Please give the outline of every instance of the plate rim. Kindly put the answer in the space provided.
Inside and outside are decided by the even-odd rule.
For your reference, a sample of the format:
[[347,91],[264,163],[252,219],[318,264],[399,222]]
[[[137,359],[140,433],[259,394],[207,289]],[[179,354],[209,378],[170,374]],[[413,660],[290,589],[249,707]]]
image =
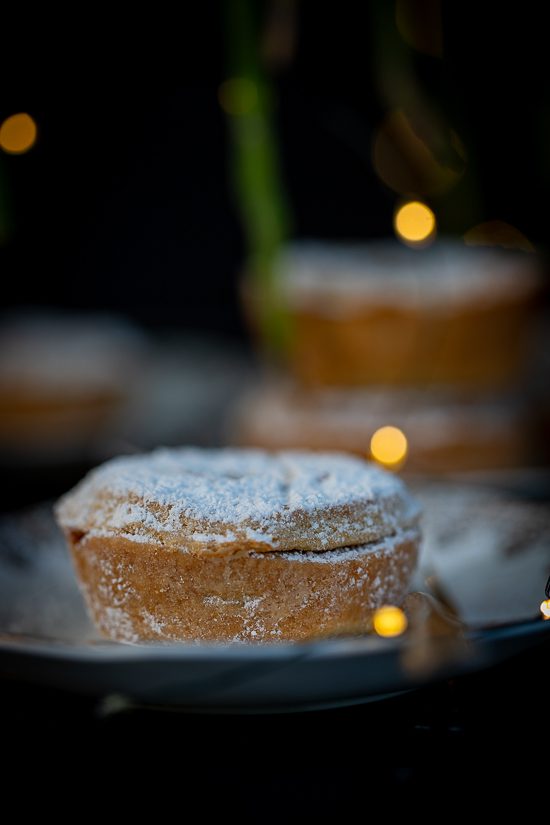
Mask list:
[[[23,642],[14,634],[13,639],[3,636],[0,640],[0,656],[5,653],[86,663],[120,663],[169,661],[174,662],[208,661],[213,662],[247,662],[286,661],[297,659],[328,660],[398,651],[412,643],[407,637],[388,639],[368,635],[356,638],[332,639],[266,644],[194,644],[190,643],[140,644],[110,642],[99,640],[97,644],[82,645],[62,641],[31,639]],[[497,642],[503,639],[550,635],[550,622],[535,618],[510,624],[478,629],[466,630],[463,637],[466,642],[477,643]]]

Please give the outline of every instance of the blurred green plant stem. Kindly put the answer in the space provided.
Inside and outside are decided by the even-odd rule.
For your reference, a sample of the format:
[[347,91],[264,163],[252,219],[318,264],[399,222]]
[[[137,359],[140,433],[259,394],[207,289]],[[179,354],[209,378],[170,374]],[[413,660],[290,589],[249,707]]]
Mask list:
[[220,103],[228,118],[231,143],[231,155],[230,166],[233,186],[242,220],[247,248],[247,258],[244,270],[245,283],[244,288],[246,304],[261,341],[270,352],[277,353],[283,351],[289,332],[289,325],[274,267],[274,261],[281,245],[289,235],[290,217],[286,194],[282,180],[278,148],[273,121],[274,97],[271,84],[262,66],[261,53],[261,27],[259,18],[263,5],[251,0],[226,0],[227,34],[229,77],[220,87]]

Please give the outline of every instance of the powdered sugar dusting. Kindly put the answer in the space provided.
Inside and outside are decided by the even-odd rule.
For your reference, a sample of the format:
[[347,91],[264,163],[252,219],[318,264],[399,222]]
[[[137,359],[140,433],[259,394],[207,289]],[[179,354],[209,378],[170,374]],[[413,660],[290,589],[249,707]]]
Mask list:
[[107,635],[113,638],[130,643],[137,643],[141,640],[135,629],[131,618],[123,608],[119,607],[107,607],[103,606],[101,613],[101,630]]
[[386,306],[440,307],[475,302],[479,305],[533,292],[540,280],[534,256],[503,250],[472,248],[450,241],[438,241],[429,249],[412,251],[395,242],[385,241],[366,244],[346,244],[300,241],[288,245],[279,256],[277,270],[285,294],[292,307],[316,308],[325,317],[337,317],[357,310],[357,301],[365,300]]
[[64,396],[78,397],[102,390],[119,391],[135,368],[144,345],[141,334],[122,319],[108,316],[64,315],[59,313],[43,314],[36,312],[28,312],[4,321],[0,329],[0,386],[6,391],[31,386],[34,394],[45,396],[62,392]]
[[297,451],[270,453],[259,450],[178,448],[157,450],[150,454],[117,458],[96,469],[58,503],[57,514],[64,529],[80,530],[96,535],[123,535],[134,539],[160,542],[176,533],[181,539],[181,550],[196,550],[198,544],[215,552],[224,545],[241,540],[262,551],[304,549],[299,542],[300,533],[309,532],[310,542],[305,548],[319,550],[376,540],[415,523],[418,517],[418,508],[398,478],[359,458],[335,453],[312,453]]

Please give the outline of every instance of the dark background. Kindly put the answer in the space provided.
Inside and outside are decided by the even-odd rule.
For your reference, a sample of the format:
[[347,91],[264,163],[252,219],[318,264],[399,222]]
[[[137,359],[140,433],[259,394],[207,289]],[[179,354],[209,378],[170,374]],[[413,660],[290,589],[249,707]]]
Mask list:
[[[22,13],[4,21],[0,38],[0,118],[25,110],[37,120],[39,141],[26,155],[0,157],[5,238],[0,250],[4,306],[49,305],[117,310],[151,326],[165,325],[245,335],[235,287],[245,251],[239,217],[229,183],[227,122],[218,102],[219,83],[230,74],[224,3],[186,3],[170,14],[160,8],[116,17],[112,9],[84,7],[78,19],[65,12]],[[547,77],[547,41],[543,4],[443,4],[443,59],[428,57],[404,47],[417,81],[435,108],[459,134],[469,158],[462,184],[431,202],[443,230],[461,235],[473,224],[498,219],[514,225],[540,248],[546,243],[547,192],[550,179],[550,110]],[[304,2],[297,4],[297,38],[291,62],[271,74],[277,92],[275,118],[296,235],[340,238],[390,235],[397,196],[379,180],[371,164],[371,139],[386,107],[375,77],[378,17],[392,11],[392,3]],[[269,5],[259,2],[254,5],[259,32]]]

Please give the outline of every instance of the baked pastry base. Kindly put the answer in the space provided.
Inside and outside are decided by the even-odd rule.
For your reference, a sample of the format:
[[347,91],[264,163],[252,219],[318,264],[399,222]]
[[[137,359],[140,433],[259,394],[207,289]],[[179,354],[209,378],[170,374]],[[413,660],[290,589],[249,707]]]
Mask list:
[[466,401],[457,394],[373,388],[369,391],[339,390],[307,392],[274,382],[245,395],[235,412],[230,437],[236,444],[270,450],[295,449],[323,451],[340,450],[366,456],[371,438],[379,427],[389,424],[399,427],[407,436],[409,449],[405,466],[406,472],[444,474],[525,466],[533,461],[530,437],[533,428],[524,402],[508,398]]
[[533,297],[529,295],[494,301],[494,305],[461,307],[434,312],[421,306],[403,307],[362,305],[359,297],[348,315],[329,317],[317,311],[312,297],[312,307],[291,308],[294,333],[289,354],[289,368],[299,382],[306,387],[332,386],[361,387],[379,384],[390,386],[434,386],[451,385],[480,389],[507,387],[516,380],[524,367],[532,321]]
[[296,551],[255,554],[231,557],[210,557],[124,537],[79,536],[76,531],[67,536],[80,583],[93,619],[103,634],[116,641],[135,642],[150,640],[208,642],[254,642],[299,640],[365,632],[370,629],[373,610],[385,603],[399,603],[407,592],[417,558],[419,534],[414,528],[370,545],[313,553]]

